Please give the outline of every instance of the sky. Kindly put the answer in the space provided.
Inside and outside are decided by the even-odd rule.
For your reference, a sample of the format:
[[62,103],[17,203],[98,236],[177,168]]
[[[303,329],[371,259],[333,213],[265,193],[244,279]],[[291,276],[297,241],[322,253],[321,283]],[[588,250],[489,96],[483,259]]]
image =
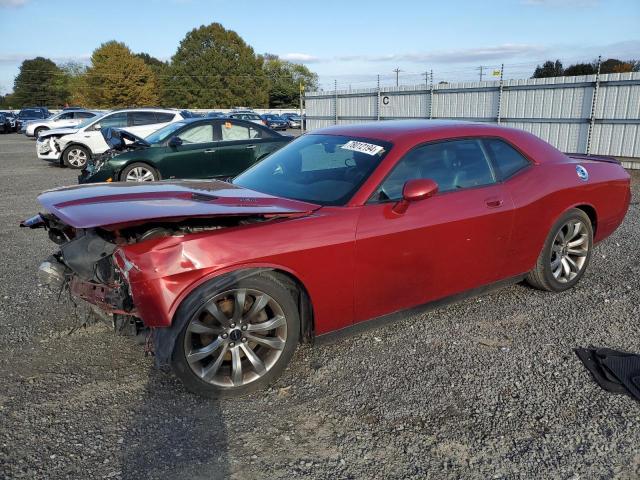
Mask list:
[[73,61],[88,62],[91,52],[102,43],[113,39],[124,42],[135,52],[145,52],[164,60],[169,60],[188,31],[201,25],[216,22],[236,32],[258,53],[271,53],[306,65],[319,75],[321,88],[332,89],[336,80],[340,89],[371,87],[379,74],[382,84],[396,84],[396,75],[392,70],[399,68],[399,84],[417,84],[424,80],[420,73],[433,70],[434,81],[459,81],[478,80],[480,65],[487,80],[503,63],[505,78],[527,78],[542,60],[559,58],[566,66],[577,61],[592,61],[596,56],[640,59],[640,0],[424,0],[267,2],[262,0],[114,0],[97,2],[69,0],[0,0],[0,95],[11,91],[22,60],[39,56],[48,57],[58,63]]

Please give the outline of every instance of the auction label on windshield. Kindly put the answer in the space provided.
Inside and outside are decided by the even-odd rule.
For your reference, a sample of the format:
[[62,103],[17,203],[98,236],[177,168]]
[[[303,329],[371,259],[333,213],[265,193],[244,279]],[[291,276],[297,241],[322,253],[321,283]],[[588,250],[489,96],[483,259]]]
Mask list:
[[377,145],[358,141],[352,140],[341,146],[341,148],[367,154],[372,156],[377,154],[384,150],[384,147]]

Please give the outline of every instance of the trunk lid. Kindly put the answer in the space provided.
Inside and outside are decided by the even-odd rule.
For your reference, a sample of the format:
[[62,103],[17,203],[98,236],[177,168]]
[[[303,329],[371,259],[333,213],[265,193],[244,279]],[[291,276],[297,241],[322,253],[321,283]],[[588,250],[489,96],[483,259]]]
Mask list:
[[288,215],[309,213],[321,207],[319,205],[277,197],[243,188],[221,181],[182,180],[175,182],[113,183],[93,184],[55,189],[44,192],[37,198],[41,205],[65,223],[75,228],[116,227],[156,220],[166,220],[196,217],[271,215]]

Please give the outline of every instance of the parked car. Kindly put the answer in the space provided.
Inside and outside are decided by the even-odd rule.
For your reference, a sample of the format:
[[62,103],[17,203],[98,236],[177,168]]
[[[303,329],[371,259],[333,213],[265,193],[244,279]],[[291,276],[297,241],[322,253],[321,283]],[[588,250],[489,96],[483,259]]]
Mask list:
[[492,285],[527,280],[533,287],[558,293],[575,286],[586,272],[595,244],[608,237],[622,222],[630,202],[630,176],[614,158],[564,154],[528,132],[491,125],[449,121],[413,120],[334,126],[301,136],[228,182],[174,181],[143,184],[104,184],[56,189],[41,194],[38,199],[47,212],[22,222],[23,227],[45,228],[61,249],[40,266],[41,282],[60,292],[66,283],[71,294],[115,315],[115,321],[152,329],[156,363],[169,365],[190,391],[213,397],[246,393],[269,384],[285,369],[299,341],[360,330],[397,318],[400,313],[474,294]]
[[301,127],[302,123],[302,119],[299,114],[291,113],[285,113],[280,116],[283,118],[288,122],[288,127],[294,129],[302,128]]
[[17,114],[13,112],[9,111],[0,111],[1,114],[5,115],[5,116],[8,120],[10,124],[10,128],[8,132],[7,133],[16,131],[16,128]]
[[288,122],[284,119],[278,115],[272,114],[265,114],[260,116],[265,124],[270,128],[274,130],[286,130],[288,126]]
[[0,113],[0,133],[9,133],[12,131],[11,122],[9,118],[6,114],[2,113]]
[[50,113],[46,107],[30,107],[28,108],[24,108],[19,111],[16,123],[16,130],[23,134],[27,123],[31,121],[45,119],[49,117]]
[[27,137],[37,137],[42,133],[51,129],[73,127],[88,119],[93,118],[102,112],[76,109],[66,109],[61,112],[46,119],[42,120],[36,120],[28,122],[25,127],[24,132]]
[[236,119],[245,120],[261,125],[266,125],[266,123],[257,113],[245,112],[233,112],[228,115],[228,118],[232,118]]
[[225,113],[221,112],[211,111],[212,112],[208,112],[206,116],[208,118],[225,118],[227,115]]
[[183,119],[182,114],[176,110],[144,108],[111,111],[86,120],[74,127],[52,129],[41,133],[36,142],[38,158],[76,169],[84,168],[88,160],[94,155],[101,154],[109,149],[101,133],[101,129],[109,127],[123,129],[141,137],[146,136],[166,125]]
[[290,141],[292,137],[281,135],[267,128],[246,121],[233,119],[201,119],[197,118],[171,123],[143,139],[124,131],[102,129],[105,140],[112,149],[89,161],[79,177],[79,183],[89,183],[119,181],[135,182],[179,178],[229,178],[238,174]]

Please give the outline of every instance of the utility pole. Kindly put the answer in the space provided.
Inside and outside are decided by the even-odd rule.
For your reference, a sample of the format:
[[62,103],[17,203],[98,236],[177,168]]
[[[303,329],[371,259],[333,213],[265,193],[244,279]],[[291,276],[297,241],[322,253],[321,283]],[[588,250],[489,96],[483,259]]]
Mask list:
[[396,85],[398,88],[399,84],[399,74],[402,70],[397,67],[397,68],[392,71],[396,73]]
[[479,81],[482,82],[483,76],[483,66],[479,66],[481,67],[478,67],[479,73]]

